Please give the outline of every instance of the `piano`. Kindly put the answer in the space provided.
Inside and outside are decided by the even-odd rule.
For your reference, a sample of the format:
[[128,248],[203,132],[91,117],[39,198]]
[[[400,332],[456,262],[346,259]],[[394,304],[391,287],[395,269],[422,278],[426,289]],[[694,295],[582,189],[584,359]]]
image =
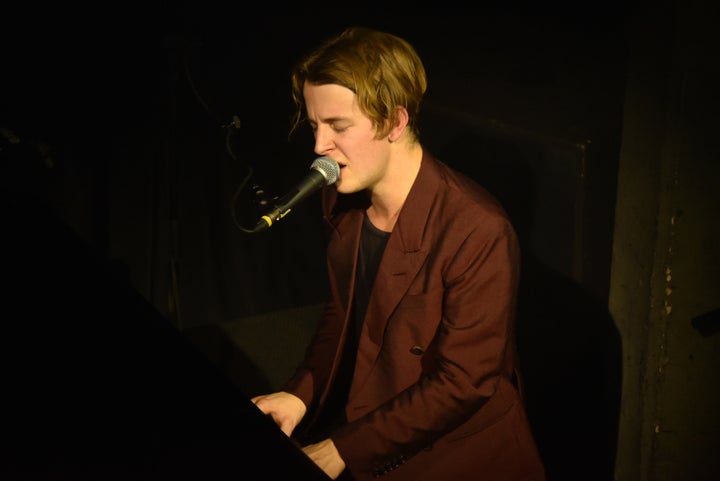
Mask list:
[[2,282],[1,368],[0,389],[2,395],[0,429],[3,445],[0,451],[0,478],[6,480],[96,480],[287,480],[328,481],[328,477],[266,416],[215,365],[121,277],[113,274],[51,210],[31,199],[2,195],[3,234],[0,243]]

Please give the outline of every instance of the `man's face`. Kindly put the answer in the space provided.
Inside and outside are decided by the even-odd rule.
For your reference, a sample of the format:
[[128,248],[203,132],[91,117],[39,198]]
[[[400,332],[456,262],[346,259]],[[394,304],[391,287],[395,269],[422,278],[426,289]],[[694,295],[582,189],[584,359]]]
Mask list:
[[340,165],[340,176],[335,185],[339,193],[351,193],[366,190],[372,191],[383,179],[387,170],[389,154],[389,143],[386,137],[375,139],[376,130],[370,118],[362,112],[357,102],[357,97],[351,90],[335,84],[313,85],[306,82],[303,89],[307,116],[315,137],[315,151],[317,155],[330,157]]

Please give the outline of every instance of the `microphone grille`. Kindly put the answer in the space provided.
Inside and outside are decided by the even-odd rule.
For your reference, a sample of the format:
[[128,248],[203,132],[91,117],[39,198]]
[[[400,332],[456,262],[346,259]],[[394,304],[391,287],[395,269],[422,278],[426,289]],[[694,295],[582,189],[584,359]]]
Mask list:
[[322,156],[324,157],[319,157],[314,160],[310,168],[318,171],[325,177],[326,181],[326,185],[331,185],[335,183],[338,179],[339,175],[339,164],[331,158]]

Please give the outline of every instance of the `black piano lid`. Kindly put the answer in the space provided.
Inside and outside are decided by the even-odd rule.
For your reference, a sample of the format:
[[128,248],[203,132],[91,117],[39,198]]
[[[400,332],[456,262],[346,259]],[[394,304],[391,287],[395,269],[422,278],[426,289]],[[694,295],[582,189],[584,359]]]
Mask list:
[[179,331],[124,280],[111,271],[44,203],[2,192],[3,231],[0,246],[3,279],[2,296],[2,403],[0,475],[3,479],[101,480],[188,479],[198,480],[241,479],[328,481],[328,477],[189,341]]

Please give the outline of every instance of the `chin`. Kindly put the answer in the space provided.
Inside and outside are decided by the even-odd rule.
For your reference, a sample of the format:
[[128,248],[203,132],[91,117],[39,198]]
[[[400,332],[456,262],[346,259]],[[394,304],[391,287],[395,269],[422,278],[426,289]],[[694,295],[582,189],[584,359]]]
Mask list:
[[342,179],[338,179],[335,183],[334,185],[338,193],[342,193],[344,194],[349,193]]
[[337,192],[343,194],[351,194],[359,192],[365,188],[359,183],[348,182],[348,179],[341,177],[335,184]]

